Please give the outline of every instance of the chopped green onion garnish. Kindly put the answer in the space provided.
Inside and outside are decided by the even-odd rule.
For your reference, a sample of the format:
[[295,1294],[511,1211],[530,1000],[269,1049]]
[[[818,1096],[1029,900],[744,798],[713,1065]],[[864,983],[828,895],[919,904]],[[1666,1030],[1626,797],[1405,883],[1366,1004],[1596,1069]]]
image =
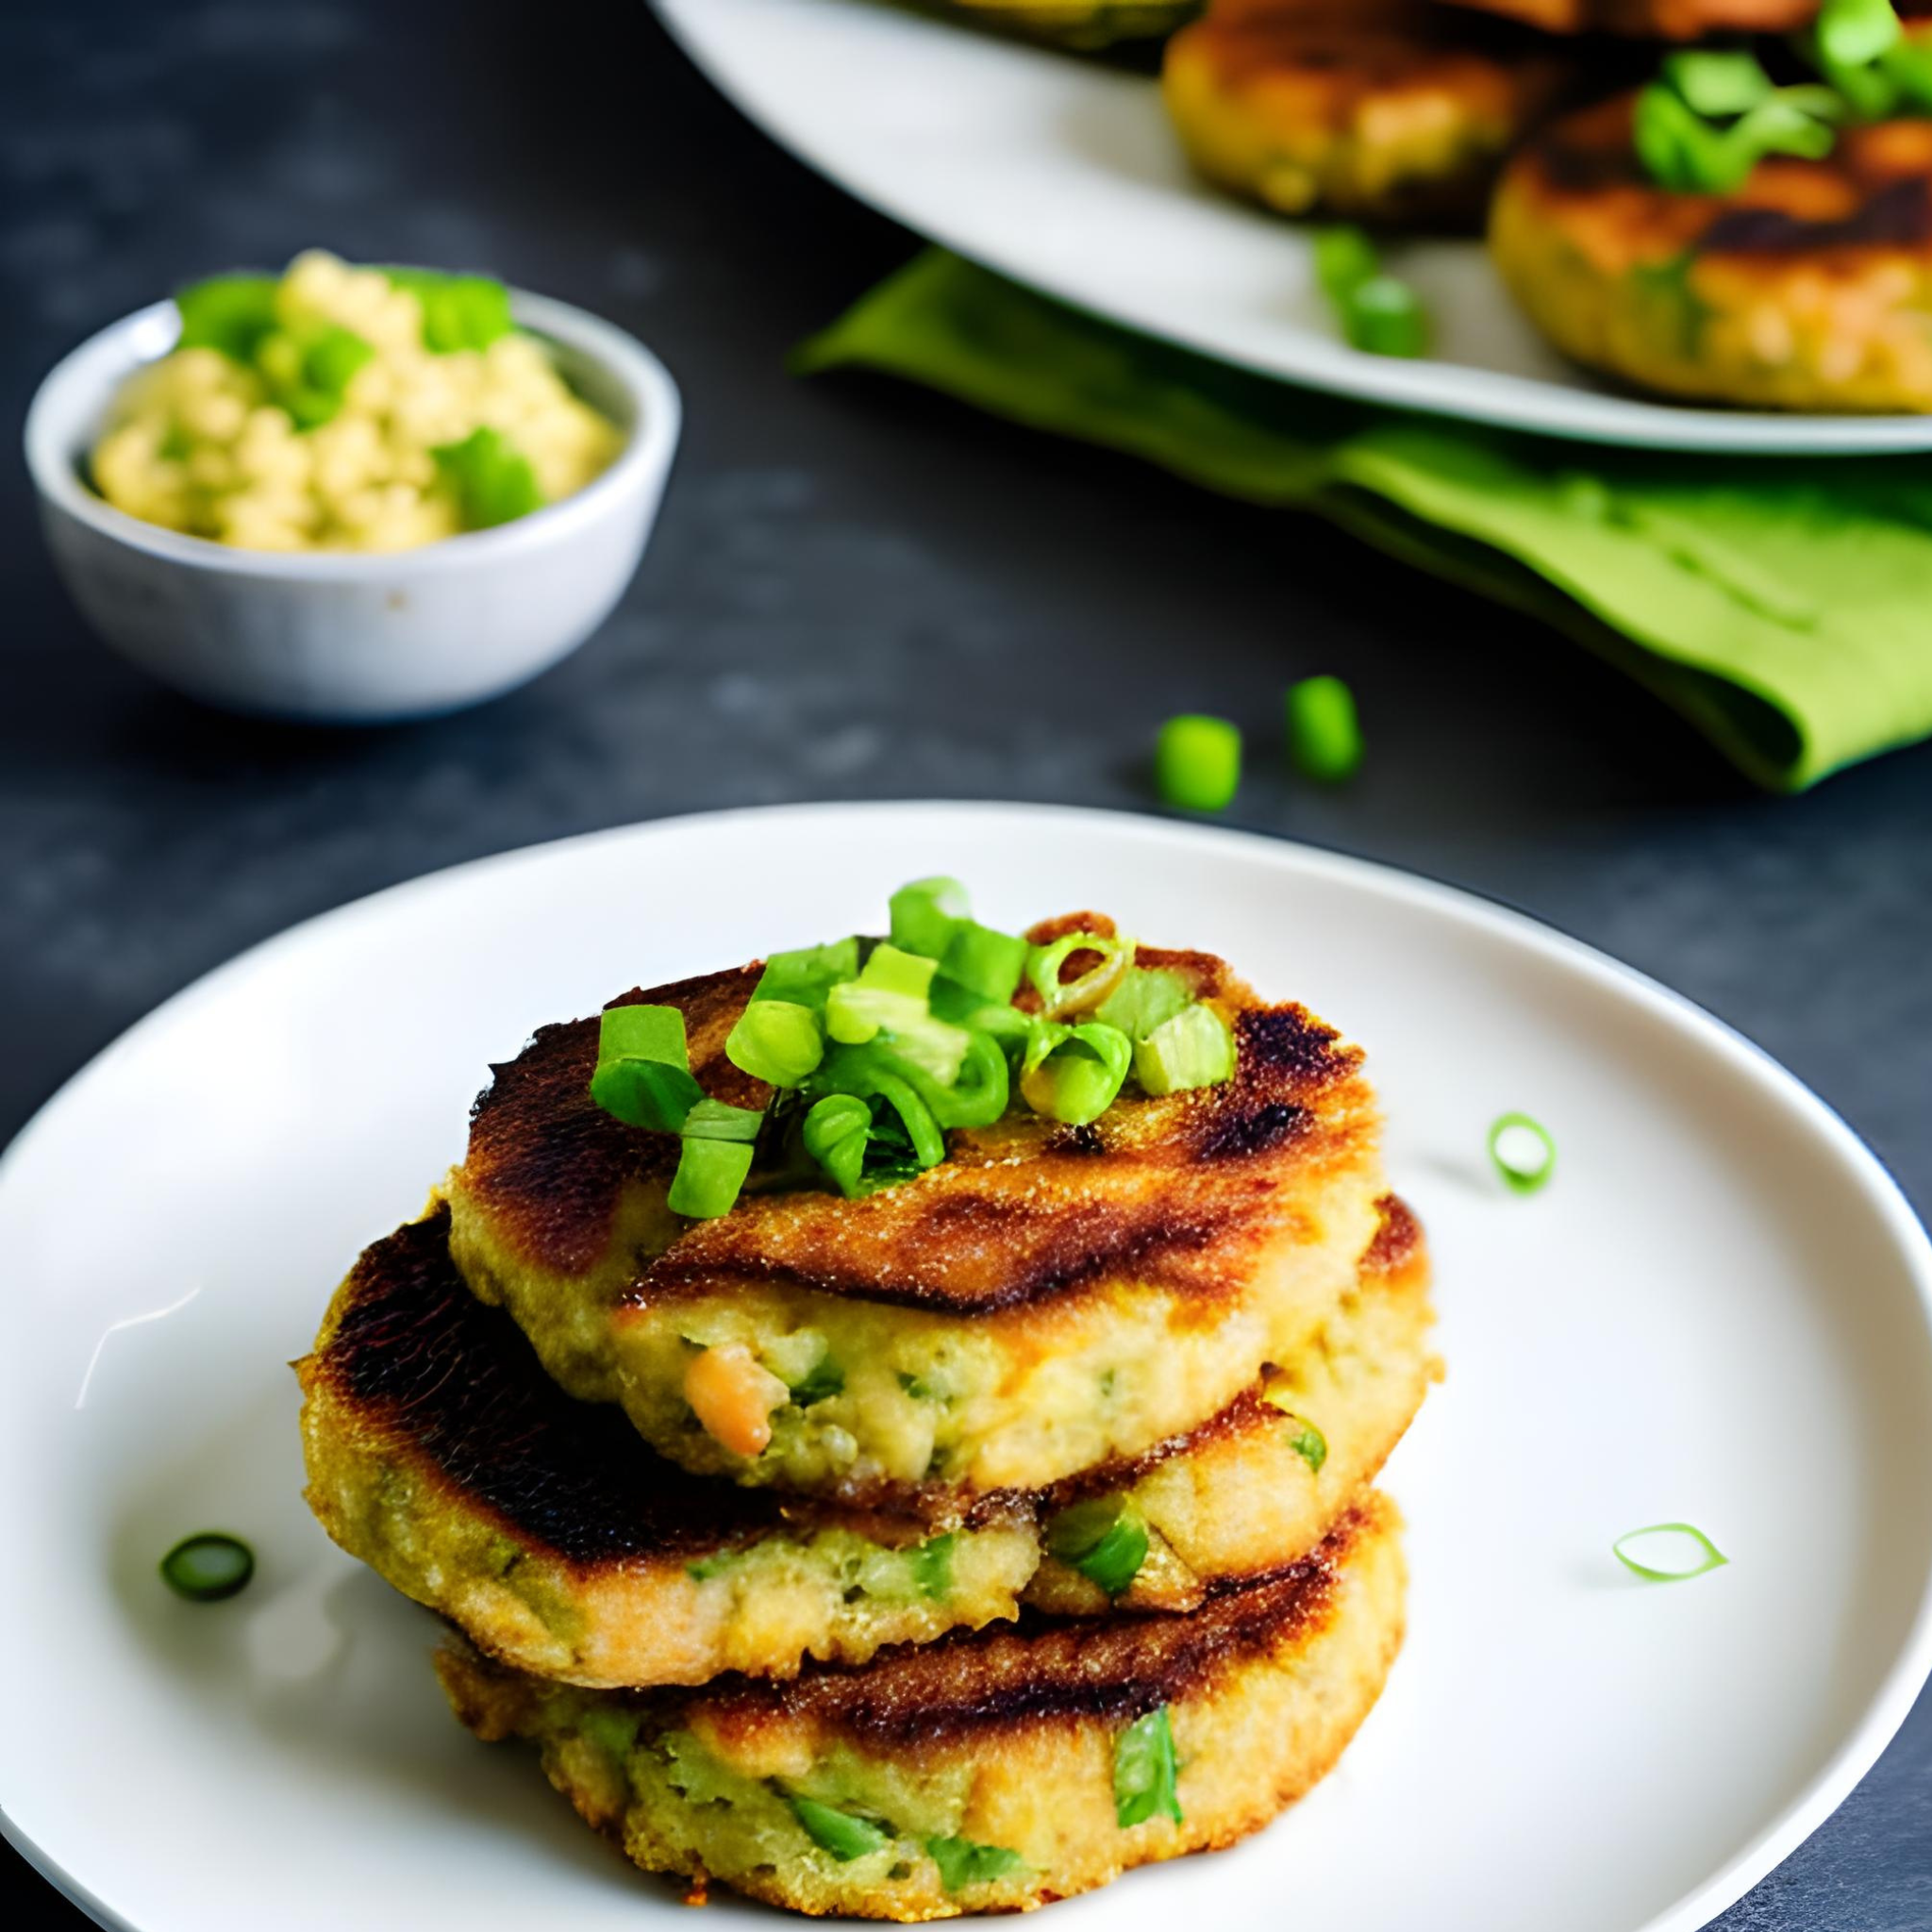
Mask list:
[[1084,1125],[1098,1118],[1117,1096],[1134,1059],[1136,1048],[1121,1029],[1092,1022],[1067,1027],[1041,1021],[1028,1045],[1023,1064],[1021,1092],[1035,1111],[1068,1125]]
[[1288,689],[1285,704],[1288,748],[1292,762],[1305,775],[1324,783],[1339,783],[1354,775],[1362,762],[1364,747],[1353,692],[1341,678],[1324,675],[1301,679]]
[[1218,1084],[1231,1077],[1235,1062],[1234,1038],[1227,1024],[1211,1007],[1195,1003],[1163,1023],[1133,1047],[1133,1070],[1143,1091],[1155,1096]]
[[176,347],[210,347],[237,363],[252,364],[262,340],[277,326],[276,299],[279,285],[276,278],[246,275],[223,275],[207,279],[177,291],[175,299],[182,322]]
[[1209,715],[1185,714],[1168,720],[1161,727],[1156,749],[1155,774],[1158,791],[1166,803],[1178,808],[1208,812],[1222,810],[1232,801],[1240,785],[1241,735],[1233,723]]
[[706,1096],[690,1071],[684,1017],[680,1008],[665,1006],[632,1005],[607,1008],[601,1016],[598,1058],[589,1091],[598,1107],[631,1125],[667,1132],[679,1132],[691,1108]]
[[819,1065],[824,1053],[824,1039],[818,1013],[809,1006],[775,998],[753,998],[725,1041],[725,1056],[742,1071],[781,1090],[799,1086]]
[[1413,358],[1426,355],[1431,339],[1428,317],[1418,292],[1408,284],[1390,275],[1377,275],[1353,288],[1341,304],[1343,333],[1350,345],[1363,352],[1385,357]]
[[1005,1877],[1025,1869],[1024,1861],[1017,1853],[1004,1847],[978,1843],[963,1838],[934,1837],[925,1840],[925,1848],[939,1869],[944,1890],[951,1893]]
[[752,1000],[779,999],[821,1009],[831,986],[856,977],[859,972],[858,942],[856,936],[824,945],[770,955]]
[[841,1366],[828,1355],[822,1357],[799,1381],[788,1383],[792,1402],[802,1409],[842,1392],[845,1387],[845,1376]]
[[1722,117],[1741,114],[1773,92],[1773,83],[1757,58],[1748,52],[1692,49],[1666,54],[1661,64],[1662,76],[1686,105],[1702,117]]
[[442,480],[455,498],[458,521],[467,531],[491,528],[514,521],[541,508],[545,500],[530,462],[497,430],[484,425],[459,441],[435,447],[431,452]]
[[874,1118],[868,1101],[855,1095],[833,1094],[817,1101],[807,1115],[801,1128],[801,1141],[808,1155],[817,1163],[843,1194],[852,1199],[859,1194],[865,1157]]
[[1313,242],[1313,261],[1317,282],[1331,303],[1340,308],[1356,289],[1380,273],[1378,250],[1367,233],[1357,226],[1341,225],[1316,229]]
[[179,1595],[192,1602],[208,1603],[225,1600],[237,1594],[251,1581],[257,1563],[249,1545],[227,1533],[203,1532],[186,1538],[168,1552],[158,1566],[163,1581]]
[[1119,1596],[1132,1584],[1147,1556],[1150,1541],[1144,1524],[1117,1497],[1102,1497],[1070,1507],[1054,1518],[1048,1528],[1048,1548],[1053,1557],[1086,1575],[1111,1598]]
[[688,1138],[716,1141],[755,1142],[765,1119],[761,1111],[741,1108],[708,1097],[702,1097],[689,1108],[680,1131]]
[[840,1862],[848,1862],[883,1849],[891,1841],[890,1834],[877,1824],[792,1792],[789,1801],[799,1823],[812,1841]]
[[1176,974],[1165,969],[1135,968],[1130,968],[1120,983],[1093,1012],[1095,1021],[1120,1027],[1133,1041],[1143,1040],[1163,1023],[1174,1017],[1192,1002],[1192,995],[1186,982]]
[[908,1565],[915,1585],[924,1596],[931,1600],[942,1599],[951,1590],[953,1581],[953,1563],[958,1542],[958,1532],[949,1532],[924,1541],[911,1552]]
[[[869,1091],[869,1069],[891,1070],[913,1088],[942,1129],[986,1126],[998,1120],[1007,1108],[1010,1089],[1008,1063],[999,1041],[990,1031],[971,1031],[968,1051],[951,1086],[940,1083],[925,1068],[890,1049],[875,1046],[841,1050],[839,1063],[825,1078],[839,1086],[850,1081],[857,1091]],[[856,1074],[850,1071],[854,1056],[866,1056]]]
[[1114,1790],[1118,1824],[1124,1829],[1161,1815],[1181,1823],[1183,1814],[1177,1796],[1177,1764],[1168,1708],[1164,1706],[1131,1724],[1116,1740],[1114,1755]]
[[1029,949],[1025,941],[966,919],[958,923],[941,957],[940,972],[947,981],[958,986],[990,1004],[1004,1005],[1010,1001],[1021,981]]
[[1319,1474],[1327,1457],[1328,1448],[1324,1435],[1311,1424],[1301,1418],[1291,1418],[1296,1425],[1288,1445],[1305,1460],[1312,1473]]
[[1612,1545],[1613,1553],[1625,1567],[1642,1579],[1658,1582],[1688,1580],[1727,1564],[1728,1560],[1701,1530],[1684,1522],[1652,1525],[1627,1533]]
[[747,1141],[687,1137],[682,1141],[679,1164],[667,1195],[667,1204],[673,1212],[695,1219],[718,1218],[727,1212],[735,1203],[750,1170],[754,1149]]
[[338,325],[328,324],[294,330],[277,328],[261,338],[256,347],[255,363],[273,402],[286,410],[299,429],[310,429],[330,421],[341,409],[349,379],[375,356],[374,346],[361,336]]
[[936,876],[912,882],[892,894],[890,903],[891,942],[898,948],[937,960],[942,958],[958,924],[970,917],[970,901],[964,887],[955,878]]
[[[1031,952],[1026,962],[1026,976],[1041,999],[1042,1014],[1049,1020],[1059,1020],[1096,1006],[1121,982],[1131,964],[1135,950],[1134,941],[1085,932],[1069,933]],[[1062,969],[1074,955],[1089,952],[1098,955],[1096,962],[1071,981],[1062,980]]]
[[1903,28],[1890,0],[1824,0],[1813,28],[1819,48],[1831,62],[1843,67],[1860,67],[1874,61],[1900,40]]
[[1553,1175],[1556,1160],[1556,1144],[1547,1130],[1533,1118],[1522,1112],[1508,1112],[1499,1116],[1489,1130],[1488,1148],[1492,1162],[1505,1182],[1513,1191],[1524,1194],[1536,1192],[1545,1186]]
[[485,276],[454,275],[421,268],[393,267],[385,272],[392,285],[416,295],[423,310],[423,342],[433,353],[442,354],[463,349],[483,349],[512,329],[508,291],[502,282]]

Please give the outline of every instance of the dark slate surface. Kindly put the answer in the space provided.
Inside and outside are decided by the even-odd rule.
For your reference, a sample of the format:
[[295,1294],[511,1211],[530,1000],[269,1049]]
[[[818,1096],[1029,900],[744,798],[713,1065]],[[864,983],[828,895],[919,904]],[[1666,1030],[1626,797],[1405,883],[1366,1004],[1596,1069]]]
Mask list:
[[[1521,904],[1677,986],[1771,1048],[1868,1135],[1924,1208],[1932,1183],[1932,748],[1895,755],[1794,801],[1756,796],[1651,700],[1551,635],[1386,564],[1316,525],[1225,506],[1122,463],[1039,441],[881,382],[798,385],[781,368],[786,346],[908,253],[908,239],[791,163],[706,90],[632,1],[295,1],[151,6],[25,0],[0,20],[0,404],[16,425],[34,380],[76,338],[188,275],[326,243],[353,257],[481,265],[612,316],[658,348],[685,386],[690,430],[652,556],[618,616],[571,664],[492,709],[403,732],[337,736],[233,724],[157,691],[93,645],[50,578],[17,460],[0,466],[0,1138],[11,1133],[83,1058],[192,976],[290,923],[429,868],[552,836],[693,808],[799,799],[948,795],[1143,805],[1143,755],[1153,724],[1175,708],[1216,708],[1249,724],[1265,754],[1284,680],[1319,667],[1355,682],[1374,742],[1362,781],[1334,799],[1295,791],[1262,755],[1237,810],[1241,823],[1407,864]],[[1932,1705],[1925,1705],[1840,1816],[1721,1924],[1735,1932],[1907,1932],[1932,1925]],[[50,1927],[81,1921],[4,1851],[0,1902]]]

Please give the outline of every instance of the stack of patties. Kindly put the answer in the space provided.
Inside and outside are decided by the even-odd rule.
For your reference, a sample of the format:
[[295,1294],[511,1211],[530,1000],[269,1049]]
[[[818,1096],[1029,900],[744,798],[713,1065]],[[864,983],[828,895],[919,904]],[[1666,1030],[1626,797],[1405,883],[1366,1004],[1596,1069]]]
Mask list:
[[1265,1006],[1214,957],[1137,946],[1091,913],[1010,937],[974,923],[951,881],[924,881],[893,897],[891,941],[846,941],[622,998],[598,1018],[543,1028],[475,1104],[467,1158],[425,1218],[369,1248],[339,1291],[302,1374],[310,1504],[336,1541],[454,1626],[437,1664],[457,1713],[481,1737],[531,1740],[553,1783],[644,1868],[803,1909],[908,1920],[1031,1906],[1101,1885],[1132,1866],[1228,1842],[1267,1822],[1325,1773],[1377,1697],[1402,1637],[1404,1575],[1393,1509],[1368,1487],[1436,1376],[1421,1231],[1385,1186],[1361,1056],[1298,1006]]

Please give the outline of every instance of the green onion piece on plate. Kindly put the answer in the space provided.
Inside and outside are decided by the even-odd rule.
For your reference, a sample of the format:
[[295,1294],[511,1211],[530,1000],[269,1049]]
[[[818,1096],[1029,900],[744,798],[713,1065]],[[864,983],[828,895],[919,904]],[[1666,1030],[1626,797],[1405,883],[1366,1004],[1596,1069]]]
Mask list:
[[684,1017],[675,1007],[634,1005],[607,1008],[601,1017],[598,1060],[590,1084],[591,1096],[601,1108],[628,1124],[664,1132],[681,1132],[686,1116],[705,1093],[690,1072]]
[[798,1087],[822,1062],[825,1042],[818,1013],[808,1006],[776,998],[753,999],[727,1037],[724,1050],[732,1063],[747,1074],[781,1090]]
[[1339,308],[1355,290],[1380,273],[1379,254],[1370,236],[1357,225],[1337,225],[1316,229],[1313,240],[1313,263],[1316,280],[1329,301]]
[[1168,969],[1130,968],[1120,983],[1094,1010],[1094,1020],[1118,1027],[1137,1043],[1191,1005],[1194,998],[1185,980]]
[[991,1005],[1009,1003],[1023,976],[1029,949],[1026,940],[964,919],[958,924],[941,958],[940,972],[947,980]]
[[750,1169],[754,1149],[749,1141],[739,1139],[712,1139],[689,1134],[682,1141],[679,1163],[666,1198],[671,1211],[695,1220],[723,1217],[735,1205]]
[[805,1150],[847,1198],[856,1198],[861,1191],[864,1159],[874,1123],[869,1102],[855,1094],[832,1093],[817,1101],[806,1116],[799,1132]]
[[1352,777],[1362,764],[1364,745],[1353,692],[1340,677],[1324,675],[1300,679],[1289,688],[1284,704],[1289,758],[1300,772],[1318,782],[1335,784]]
[[[1124,977],[1132,963],[1136,945],[1131,941],[1082,931],[1067,934],[1030,953],[1025,974],[1041,1002],[1042,1014],[1049,1020],[1062,1020],[1099,1005]],[[1062,978],[1063,968],[1075,955],[1090,952],[1097,956],[1096,962],[1070,981]]]
[[1072,1506],[1056,1516],[1049,1525],[1047,1538],[1049,1553],[1092,1581],[1111,1599],[1125,1591],[1141,1569],[1150,1546],[1145,1524],[1118,1497],[1101,1497]]
[[763,1111],[741,1108],[706,1096],[693,1103],[687,1114],[680,1131],[686,1138],[751,1143],[757,1141],[764,1120]]
[[1728,1564],[1728,1560],[1701,1530],[1687,1523],[1669,1523],[1647,1526],[1625,1534],[1612,1545],[1613,1553],[1629,1571],[1646,1581],[1672,1582],[1690,1579]]
[[1160,728],[1155,754],[1155,783],[1162,801],[1177,808],[1206,812],[1221,811],[1232,801],[1239,788],[1241,758],[1241,731],[1229,721],[1204,714],[1184,714],[1169,719]]
[[159,1574],[171,1590],[190,1602],[208,1603],[222,1601],[238,1594],[251,1581],[257,1564],[254,1555],[248,1544],[227,1533],[203,1532],[186,1538],[172,1548],[158,1564]]
[[1130,1724],[1115,1740],[1113,1779],[1118,1824],[1124,1829],[1161,1815],[1179,1823],[1184,1818],[1177,1795],[1177,1763],[1168,1707],[1164,1706]]
[[774,998],[822,1009],[830,987],[857,977],[859,972],[858,942],[855,936],[827,944],[770,955],[758,984],[752,996],[754,1002]]
[[1499,1116],[1488,1131],[1488,1150],[1493,1165],[1509,1190],[1522,1194],[1532,1194],[1547,1185],[1554,1173],[1557,1152],[1553,1138],[1541,1124],[1527,1114],[1511,1111]]
[[1133,1070],[1143,1091],[1155,1096],[1218,1084],[1229,1079],[1235,1068],[1235,1049],[1232,1032],[1217,1011],[1203,1004],[1192,1004],[1163,1023],[1133,1047]]
[[891,939],[893,946],[937,960],[942,958],[958,924],[970,918],[970,901],[965,889],[957,878],[935,876],[910,882],[892,894],[890,901]]
[[848,1862],[881,1850],[891,1841],[890,1834],[877,1824],[792,1792],[789,1800],[797,1820],[812,1841],[840,1862]]
[[937,1837],[926,1840],[925,1848],[939,1869],[942,1885],[947,1893],[956,1893],[976,1885],[991,1882],[1024,1870],[1024,1862],[1016,1852],[1000,1846],[978,1843],[963,1837]]
[[1350,290],[1341,305],[1343,334],[1350,345],[1366,353],[1391,358],[1416,358],[1427,354],[1431,332],[1427,313],[1417,291],[1408,283],[1382,273]]

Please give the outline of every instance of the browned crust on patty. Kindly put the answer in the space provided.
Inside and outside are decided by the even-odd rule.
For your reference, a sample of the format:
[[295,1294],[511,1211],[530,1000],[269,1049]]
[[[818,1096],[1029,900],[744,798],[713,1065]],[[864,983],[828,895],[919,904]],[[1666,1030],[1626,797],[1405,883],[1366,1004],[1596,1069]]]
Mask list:
[[[1129,1093],[1090,1128],[1073,1131],[1019,1111],[989,1129],[953,1134],[949,1159],[913,1181],[855,1203],[818,1190],[742,1196],[729,1216],[683,1227],[661,1254],[642,1257],[629,1298],[637,1307],[738,1284],[768,1283],[960,1315],[983,1315],[1049,1301],[1129,1266],[1137,1281],[1192,1296],[1207,1313],[1240,1290],[1242,1247],[1280,1239],[1284,1162],[1309,1183],[1357,1159],[1374,1130],[1374,1109],[1357,1050],[1297,1005],[1263,1006],[1212,956],[1141,948],[1141,962],[1186,973],[1232,1014],[1240,1052],[1235,1078],[1220,1087],[1157,1100]],[[607,1251],[625,1185],[667,1175],[675,1158],[675,1138],[624,1126],[590,1101],[598,1024],[586,1020],[542,1029],[476,1103],[461,1184],[468,1212],[488,1220],[491,1239],[531,1265],[566,1275],[590,1270]],[[724,1060],[722,1043],[757,982],[757,965],[625,995],[625,1001],[676,1005],[686,1013],[693,1073],[708,1092],[741,1105],[761,1105],[766,1091]]]

